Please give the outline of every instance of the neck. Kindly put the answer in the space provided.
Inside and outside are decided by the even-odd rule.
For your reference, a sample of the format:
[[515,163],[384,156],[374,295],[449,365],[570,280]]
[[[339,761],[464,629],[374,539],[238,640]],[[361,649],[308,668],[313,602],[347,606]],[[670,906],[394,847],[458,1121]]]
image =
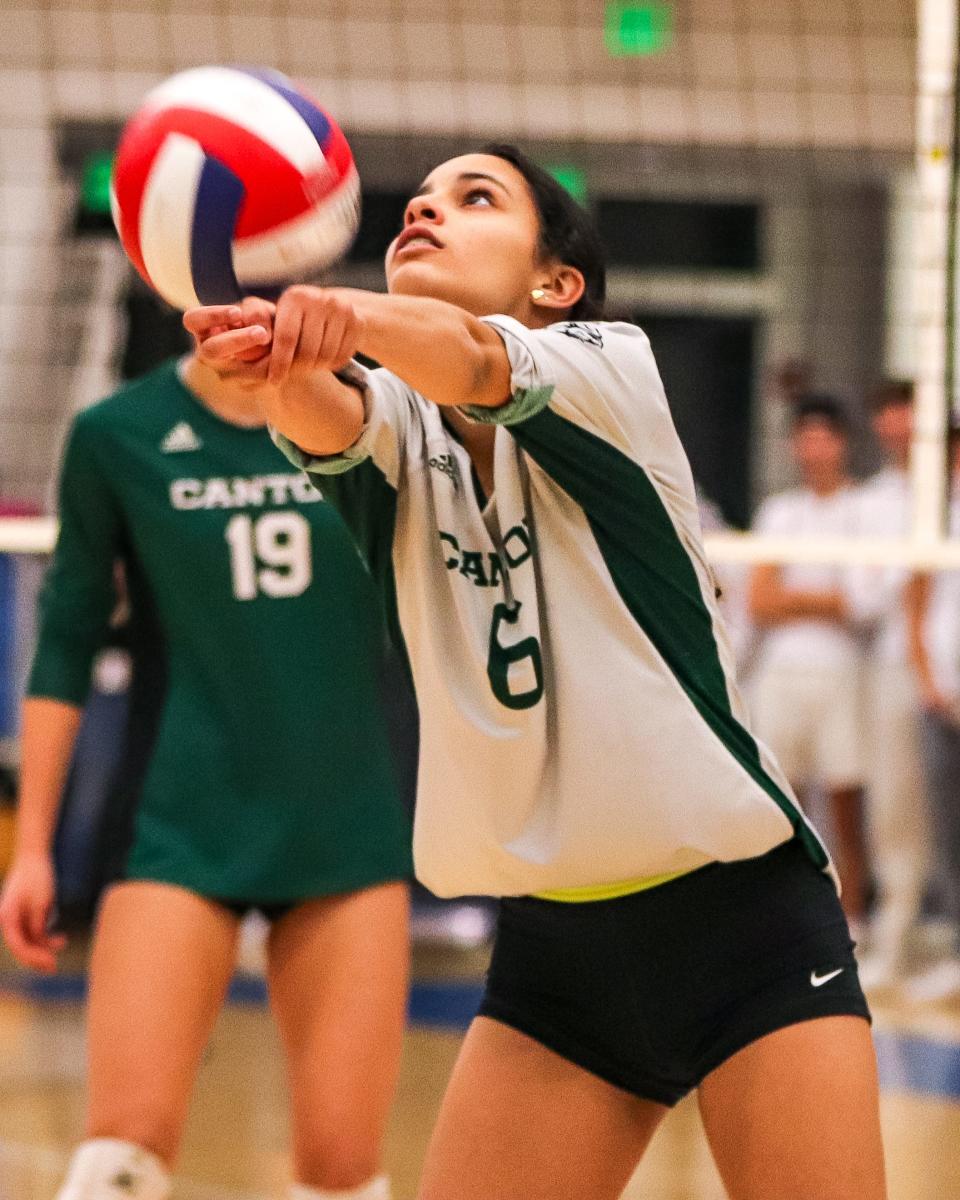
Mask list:
[[843,477],[834,477],[815,477],[808,480],[807,483],[808,488],[817,496],[822,497],[830,496],[840,489],[846,482]]
[[253,393],[233,382],[221,379],[213,370],[202,363],[194,355],[190,355],[180,363],[180,374],[183,382],[196,398],[218,416],[230,423],[245,428],[264,427],[265,419]]

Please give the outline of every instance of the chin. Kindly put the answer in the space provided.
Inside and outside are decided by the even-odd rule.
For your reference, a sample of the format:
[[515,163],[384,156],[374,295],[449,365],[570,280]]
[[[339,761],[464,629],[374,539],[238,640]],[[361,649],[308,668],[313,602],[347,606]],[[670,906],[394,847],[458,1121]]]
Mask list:
[[482,315],[491,310],[480,304],[478,297],[465,295],[460,278],[450,278],[419,263],[409,263],[401,266],[387,275],[388,292],[393,295],[400,295],[441,300],[453,304],[477,315]]

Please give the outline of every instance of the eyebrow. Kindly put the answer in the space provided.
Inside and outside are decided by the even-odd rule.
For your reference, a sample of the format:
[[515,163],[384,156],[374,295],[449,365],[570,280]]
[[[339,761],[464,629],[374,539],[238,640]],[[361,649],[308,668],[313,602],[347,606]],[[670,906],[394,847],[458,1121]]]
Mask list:
[[[480,172],[463,172],[458,175],[456,181],[458,183],[469,181],[483,180],[492,183],[501,189],[506,195],[510,195],[509,189],[498,179],[491,175]],[[411,200],[426,193],[429,189],[426,182],[410,195]]]

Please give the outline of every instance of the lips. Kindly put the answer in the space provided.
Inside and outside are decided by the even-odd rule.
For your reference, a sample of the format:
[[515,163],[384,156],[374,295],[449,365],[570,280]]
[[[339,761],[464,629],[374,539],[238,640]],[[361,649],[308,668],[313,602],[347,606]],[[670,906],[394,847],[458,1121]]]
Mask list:
[[442,244],[429,227],[424,225],[415,224],[403,229],[397,240],[395,253],[398,253],[413,242],[419,245],[427,244],[436,248],[441,248]]

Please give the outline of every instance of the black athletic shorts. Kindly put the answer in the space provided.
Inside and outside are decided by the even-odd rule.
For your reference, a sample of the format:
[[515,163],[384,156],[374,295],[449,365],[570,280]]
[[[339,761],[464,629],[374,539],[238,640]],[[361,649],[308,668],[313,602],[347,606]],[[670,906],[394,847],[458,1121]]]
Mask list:
[[501,899],[492,959],[480,1013],[518,1030],[613,1085],[645,1099],[672,1106],[728,1058],[753,1041],[780,1028],[814,1018],[842,1014],[871,1018],[858,978],[847,922],[832,884],[794,840],[758,858],[709,865],[666,884],[612,900],[571,904],[528,897]]
[[258,912],[272,925],[304,901],[280,903],[263,903],[256,901],[247,901],[231,900],[214,897],[205,897],[227,909],[241,919],[253,912]]

